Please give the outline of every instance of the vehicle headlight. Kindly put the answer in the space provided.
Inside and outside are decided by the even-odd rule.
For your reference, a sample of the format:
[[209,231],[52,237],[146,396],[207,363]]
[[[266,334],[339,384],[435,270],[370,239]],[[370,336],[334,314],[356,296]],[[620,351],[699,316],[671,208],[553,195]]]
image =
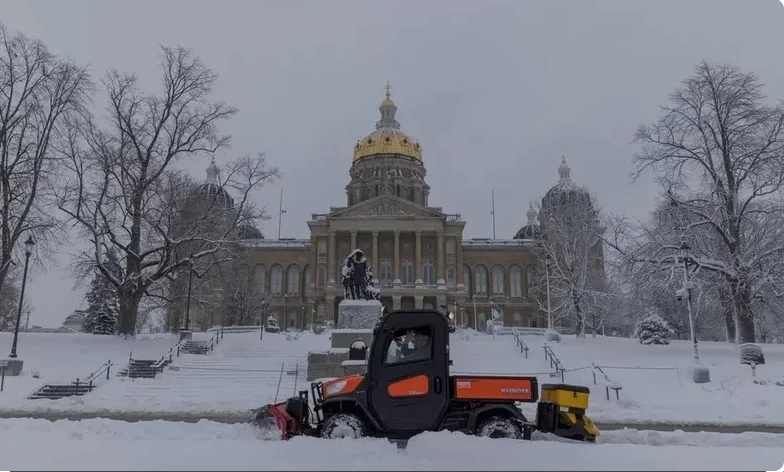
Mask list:
[[340,380],[329,384],[326,386],[325,393],[328,396],[337,394],[341,392],[345,387],[348,381],[344,380]]

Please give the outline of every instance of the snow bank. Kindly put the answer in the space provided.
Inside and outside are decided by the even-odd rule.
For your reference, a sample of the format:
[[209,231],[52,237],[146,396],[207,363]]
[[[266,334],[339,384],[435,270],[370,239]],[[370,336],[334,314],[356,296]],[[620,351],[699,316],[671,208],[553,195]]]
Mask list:
[[[735,435],[732,448],[710,435],[699,433],[658,433],[673,438],[662,441],[668,445],[656,446],[634,443],[639,437],[622,444],[621,436],[628,436],[629,432],[615,432],[615,443],[587,444],[557,441],[519,441],[471,437],[456,433],[426,433],[412,439],[406,449],[400,450],[388,441],[375,439],[330,441],[311,438],[300,438],[287,442],[259,440],[258,432],[248,425],[229,425],[204,421],[198,423],[150,422],[130,423],[106,420],[60,421],[14,419],[0,421],[0,443],[15,445],[3,451],[3,467],[12,470],[391,470],[584,470],[777,470],[784,459],[782,439],[762,438],[775,435]],[[41,444],[46,444],[46,454],[41,453]],[[695,443],[698,447],[681,445]]]

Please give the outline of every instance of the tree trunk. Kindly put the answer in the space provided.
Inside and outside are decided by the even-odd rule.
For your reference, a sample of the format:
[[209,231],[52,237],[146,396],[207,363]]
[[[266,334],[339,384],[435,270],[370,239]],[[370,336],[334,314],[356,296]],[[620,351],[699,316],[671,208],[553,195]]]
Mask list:
[[585,320],[585,316],[581,309],[578,295],[573,295],[573,300],[576,317],[576,336],[579,338],[585,338],[585,327],[586,323]]
[[120,288],[119,295],[120,313],[118,327],[118,335],[134,336],[136,332],[136,323],[139,307],[142,296],[128,283],[127,283]]
[[734,294],[733,300],[734,306],[736,333],[736,340],[737,344],[748,343],[752,343],[756,342],[755,328],[754,323],[754,316],[751,307],[751,293],[745,284],[741,286],[736,282],[733,292]]

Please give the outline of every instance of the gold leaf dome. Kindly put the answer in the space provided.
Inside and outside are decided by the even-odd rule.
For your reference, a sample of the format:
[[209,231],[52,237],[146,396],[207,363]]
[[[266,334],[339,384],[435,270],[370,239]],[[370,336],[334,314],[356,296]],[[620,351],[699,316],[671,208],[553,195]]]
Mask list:
[[397,107],[391,98],[391,88],[388,84],[385,98],[379,107],[381,114],[381,120],[376,123],[376,130],[366,136],[355,145],[352,164],[362,159],[381,154],[395,154],[408,157],[422,163],[422,150],[419,143],[400,130],[400,125],[395,118]]

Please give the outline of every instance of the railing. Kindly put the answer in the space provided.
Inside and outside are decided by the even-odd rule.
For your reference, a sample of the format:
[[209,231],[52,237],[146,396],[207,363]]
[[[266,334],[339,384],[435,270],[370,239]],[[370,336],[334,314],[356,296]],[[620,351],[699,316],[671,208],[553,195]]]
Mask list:
[[520,247],[529,246],[535,242],[534,240],[527,240],[523,239],[517,240],[507,240],[483,238],[479,239],[475,238],[475,239],[462,240],[463,247]]
[[97,380],[98,377],[105,373],[106,377],[106,381],[110,379],[110,373],[113,363],[109,360],[86,378],[85,382],[92,384],[93,381]]
[[550,361],[550,368],[555,370],[549,374],[552,377],[556,377],[560,375],[562,382],[565,382],[564,375],[565,369],[558,358],[555,354],[552,349],[549,345],[546,344],[543,346],[545,354],[545,359]]
[[240,245],[247,247],[283,248],[305,248],[310,246],[312,240],[308,239],[269,240],[269,239],[260,240],[245,240],[239,241]]
[[528,355],[529,349],[528,347],[522,338],[522,335],[517,328],[513,328],[512,333],[514,336],[515,341],[518,347],[520,347],[521,353],[524,353],[526,359],[528,359]]
[[619,400],[619,392],[622,388],[622,386],[612,381],[609,376],[605,373],[601,366],[597,366],[593,361],[591,367],[594,385],[597,385],[597,372],[602,376],[605,382],[606,399],[609,401],[610,399],[610,389],[614,390],[616,394],[616,399]]

